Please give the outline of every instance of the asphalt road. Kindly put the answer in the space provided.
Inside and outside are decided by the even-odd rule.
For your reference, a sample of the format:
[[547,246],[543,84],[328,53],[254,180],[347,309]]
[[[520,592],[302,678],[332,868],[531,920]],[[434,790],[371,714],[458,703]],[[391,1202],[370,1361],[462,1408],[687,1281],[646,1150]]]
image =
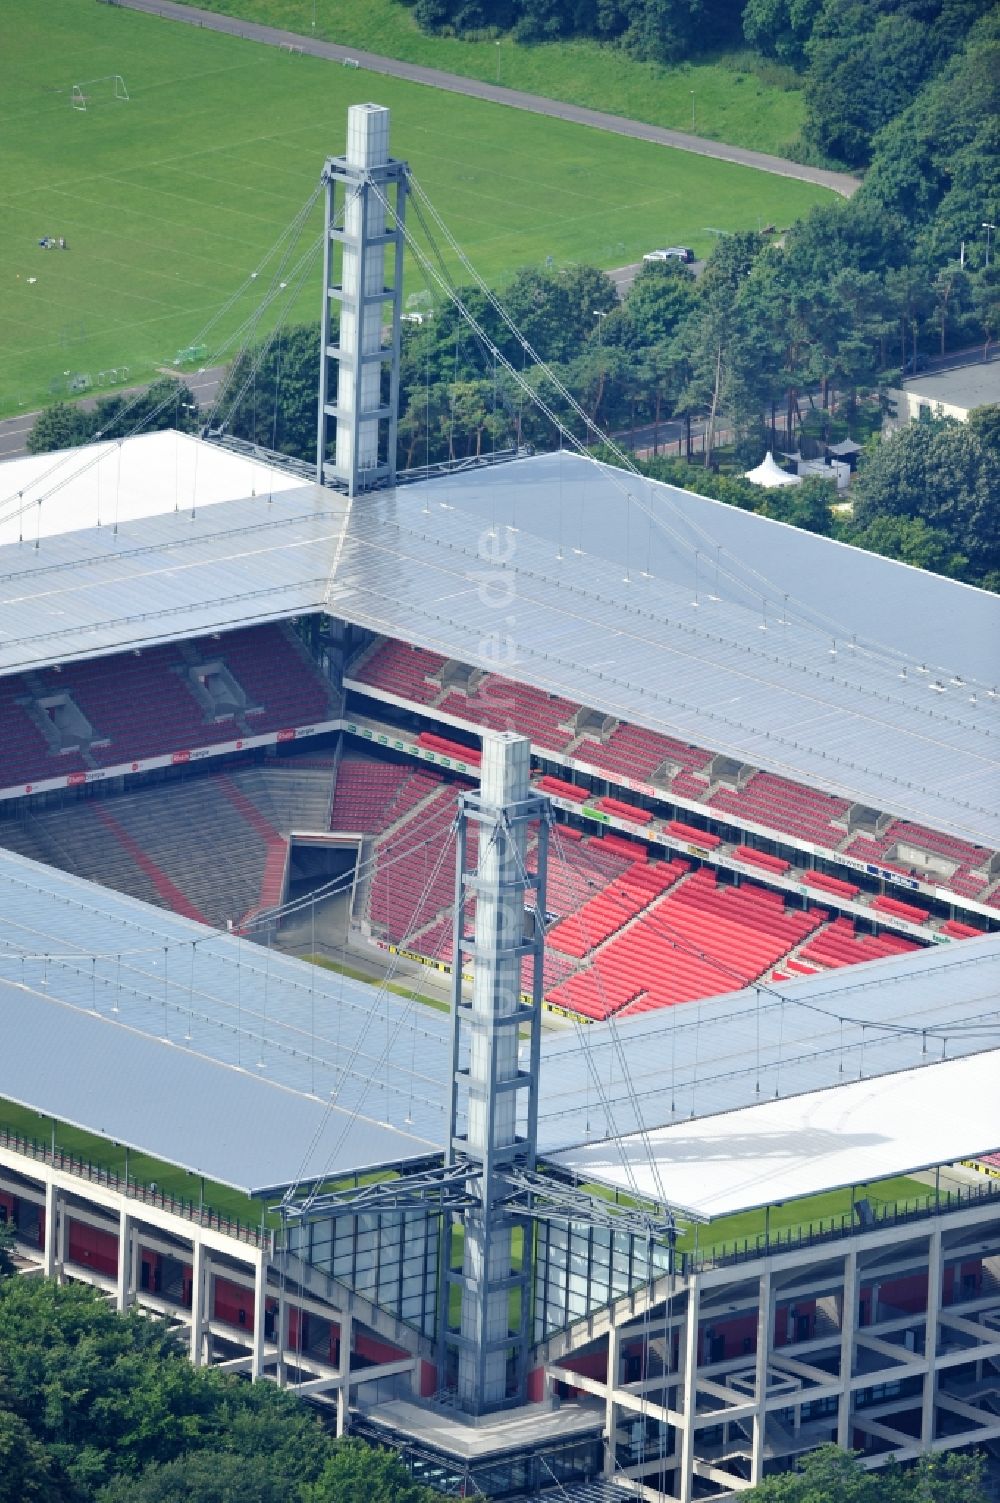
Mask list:
[[[27,437],[39,415],[38,411],[20,414],[0,422],[0,462],[25,453]],[[177,373],[187,384],[200,408],[204,409],[213,401],[227,367],[218,366],[187,375]],[[127,396],[144,389],[147,382],[142,385],[108,390],[80,401],[79,406],[85,410],[94,410],[99,396]]]
[[115,0],[118,5],[278,47],[291,48],[335,62],[531,112],[592,127],[826,187],[848,198],[860,187],[860,180],[851,175],[805,165],[767,154],[558,101],[474,79],[349,48],[307,36],[200,9],[170,0]]

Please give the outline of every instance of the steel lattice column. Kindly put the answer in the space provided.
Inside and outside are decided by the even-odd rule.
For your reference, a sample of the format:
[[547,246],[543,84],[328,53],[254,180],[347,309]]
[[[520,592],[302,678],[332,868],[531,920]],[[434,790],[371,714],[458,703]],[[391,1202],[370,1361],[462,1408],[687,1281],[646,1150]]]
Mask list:
[[[465,1234],[462,1273],[451,1271],[449,1228],[441,1318],[442,1357],[457,1346],[459,1403],[470,1412],[479,1413],[524,1400],[529,1339],[532,1251],[532,1225],[503,1206],[512,1189],[505,1172],[517,1166],[534,1168],[536,1154],[543,948],[549,804],[530,789],[530,743],[526,738],[508,733],[484,737],[480,792],[462,796],[459,811],[452,1008],[453,1046],[448,1162],[469,1162],[476,1203],[459,1217]],[[537,874],[529,876],[525,862],[529,822],[539,821]],[[456,1283],[461,1289],[460,1333],[449,1332],[449,1291]],[[479,825],[478,871],[466,867],[469,823]],[[465,901],[476,896],[474,939],[467,940],[463,930]],[[462,997],[462,970],[471,958],[473,978],[471,1002]],[[527,1058],[519,1058],[521,1034],[527,1034]],[[522,979],[522,961],[529,959],[530,983]],[[514,1239],[519,1226],[523,1240],[519,1259]]]
[[[346,154],[326,161],[322,178],[326,190],[317,451],[317,482],[346,486],[349,494],[395,480],[405,202],[407,165],[388,156],[390,110],[373,103],[349,108]],[[339,341],[331,342],[331,304],[340,304]],[[337,361],[337,400],[329,400],[330,360]],[[387,284],[387,250],[392,252],[391,274]],[[328,456],[335,424],[335,459]],[[388,340],[382,333],[388,322]]]

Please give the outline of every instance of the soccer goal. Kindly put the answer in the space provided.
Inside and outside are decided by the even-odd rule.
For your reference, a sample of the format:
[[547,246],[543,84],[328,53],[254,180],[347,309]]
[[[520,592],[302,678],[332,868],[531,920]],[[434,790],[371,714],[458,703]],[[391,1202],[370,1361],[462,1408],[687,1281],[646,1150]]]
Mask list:
[[114,74],[74,84],[71,91],[71,107],[75,110],[85,112],[89,105],[105,102],[112,99],[129,103],[130,96],[122,75]]

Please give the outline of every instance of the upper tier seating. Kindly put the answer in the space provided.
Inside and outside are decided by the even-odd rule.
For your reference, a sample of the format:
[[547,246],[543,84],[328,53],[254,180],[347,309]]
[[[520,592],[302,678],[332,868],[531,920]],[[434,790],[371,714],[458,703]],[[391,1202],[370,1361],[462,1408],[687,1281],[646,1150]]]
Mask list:
[[446,660],[441,656],[392,639],[384,639],[353,675],[360,683],[367,684],[419,704],[430,704],[441,692],[440,682],[428,682],[429,675],[438,673]]
[[[353,675],[361,682],[385,689],[418,705],[431,706],[468,724],[520,731],[529,736],[537,749],[563,753],[608,779],[647,783],[666,762],[676,769],[671,780],[663,784],[664,795],[706,804],[724,822],[748,821],[780,836],[793,836],[829,850],[838,850],[847,838],[846,817],[850,802],[762,770],[753,774],[742,789],[722,787],[709,794],[712,751],[663,734],[620,721],[603,743],[588,731],[576,737],[572,726],[582,706],[494,674],[486,675],[471,696],[459,689],[443,690],[438,677],[446,659],[384,638]],[[990,879],[978,870],[990,853],[896,820],[878,840],[858,835],[847,849],[853,855],[887,865],[884,852],[905,834],[961,862],[950,881],[936,880],[961,895],[1000,907],[1000,892],[987,896]],[[593,796],[558,778],[541,788],[580,802]],[[643,823],[643,812],[632,807],[621,816]],[[691,843],[707,844],[703,831]],[[763,860],[746,857],[765,868]]]
[[716,792],[709,800],[710,807],[724,814],[728,813],[766,827],[783,831],[813,844],[836,848],[844,838],[846,829],[837,827],[832,821],[845,819],[849,805],[847,801],[807,788],[802,785],[766,772],[756,772],[741,790],[725,789]]
[[888,931],[876,936],[859,934],[850,918],[843,916],[835,920],[799,951],[804,959],[826,968],[834,968],[907,952],[920,948],[919,944]]
[[211,643],[194,643],[195,647],[206,657],[219,655],[248,696],[252,705],[260,704],[260,710],[253,710],[247,720],[252,734],[303,725],[329,718],[330,685],[291,632],[279,626],[262,626],[225,634],[219,638],[213,655]]
[[[272,624],[190,641],[40,670],[29,683],[21,677],[0,681],[0,788],[192,749],[266,732],[308,725],[331,718],[331,686],[285,626]],[[91,726],[95,740],[84,750],[54,754],[18,699],[67,692]],[[200,702],[186,678],[188,666],[221,661],[247,699],[246,709],[232,709],[216,717]]]
[[0,787],[11,787],[24,783],[63,776],[82,769],[85,765],[78,751],[52,752],[43,734],[17,700],[31,693],[21,677],[0,679]]
[[479,682],[474,693],[467,694],[454,690],[436,707],[441,711],[470,723],[498,730],[517,730],[528,736],[537,747],[559,751],[565,750],[575,734],[568,726],[579,708],[568,701],[494,674],[488,674]]
[[[619,723],[606,741],[602,743],[588,736],[584,737],[574,755],[583,763],[615,773],[632,780],[647,782],[665,760],[678,764],[685,776],[690,779],[709,763],[712,753],[671,737],[626,723]],[[703,792],[708,782],[697,779],[697,784]]]
[[[880,836],[858,836],[846,849],[846,853],[858,859],[928,881],[933,885],[947,886],[961,895],[973,899],[981,898],[991,879],[985,873],[991,852],[969,842],[900,820],[892,820]],[[889,856],[900,843],[908,843],[957,864],[948,880],[936,874],[926,873],[919,867],[907,866]]]

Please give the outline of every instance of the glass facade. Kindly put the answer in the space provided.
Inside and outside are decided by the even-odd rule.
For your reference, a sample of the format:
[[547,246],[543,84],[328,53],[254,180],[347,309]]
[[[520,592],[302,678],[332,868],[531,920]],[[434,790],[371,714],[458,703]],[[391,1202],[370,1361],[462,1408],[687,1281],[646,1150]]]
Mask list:
[[440,1216],[415,1209],[327,1218],[289,1226],[289,1250],[427,1336],[434,1337],[436,1327]]
[[651,1243],[628,1232],[584,1224],[572,1225],[556,1222],[537,1223],[533,1338],[536,1343],[618,1298],[629,1293],[670,1270],[672,1253],[666,1245]]

